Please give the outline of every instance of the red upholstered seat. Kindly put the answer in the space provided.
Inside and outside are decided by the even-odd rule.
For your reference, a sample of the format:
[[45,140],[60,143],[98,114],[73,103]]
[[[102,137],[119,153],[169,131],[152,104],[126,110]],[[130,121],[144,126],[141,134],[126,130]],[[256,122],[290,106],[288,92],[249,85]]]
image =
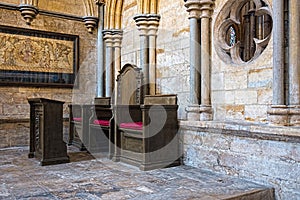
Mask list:
[[132,129],[137,130],[142,130],[143,126],[142,122],[133,122],[131,123],[122,123],[120,124],[120,128]]
[[94,120],[94,122],[93,123],[97,125],[105,126],[109,126],[109,120]]
[[73,121],[81,122],[82,120],[82,118],[78,117],[79,118],[74,117],[76,118],[73,118]]

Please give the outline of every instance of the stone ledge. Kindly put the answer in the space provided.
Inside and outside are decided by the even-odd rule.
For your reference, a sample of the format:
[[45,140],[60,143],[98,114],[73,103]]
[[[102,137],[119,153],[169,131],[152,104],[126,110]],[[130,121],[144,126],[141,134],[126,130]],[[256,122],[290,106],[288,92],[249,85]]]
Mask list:
[[[30,121],[30,119],[28,118],[6,118],[8,119],[3,118],[5,119],[0,119],[0,124],[13,123],[29,123]],[[69,118],[63,118],[64,123],[65,121],[69,121]]]
[[245,122],[236,122],[214,121],[179,121],[180,129],[187,130],[199,131],[208,132],[214,132],[222,134],[239,136],[240,137],[256,138],[257,139],[267,140],[282,141],[296,143],[300,143],[300,127],[280,126],[271,125],[267,124],[249,123]]

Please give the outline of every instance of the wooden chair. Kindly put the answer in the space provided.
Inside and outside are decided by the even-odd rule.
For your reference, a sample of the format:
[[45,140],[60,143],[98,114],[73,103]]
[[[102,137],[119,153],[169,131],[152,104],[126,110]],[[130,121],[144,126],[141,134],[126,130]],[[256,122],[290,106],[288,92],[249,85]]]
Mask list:
[[112,158],[114,141],[113,132],[113,128],[111,131],[111,127],[114,127],[114,123],[112,111],[111,106],[111,98],[109,97],[101,97],[99,98],[95,98],[95,105],[92,109],[92,113],[93,113],[89,121],[89,149],[88,147],[89,152],[94,153],[109,153],[109,158]]
[[142,170],[148,170],[176,165],[180,165],[181,155],[179,149],[179,141],[177,111],[178,108],[176,95],[157,95],[151,96],[149,95],[143,96],[143,78],[141,70],[134,65],[126,64],[121,70],[117,79],[117,105],[114,105],[115,125],[115,143],[114,160],[131,164],[137,166]]

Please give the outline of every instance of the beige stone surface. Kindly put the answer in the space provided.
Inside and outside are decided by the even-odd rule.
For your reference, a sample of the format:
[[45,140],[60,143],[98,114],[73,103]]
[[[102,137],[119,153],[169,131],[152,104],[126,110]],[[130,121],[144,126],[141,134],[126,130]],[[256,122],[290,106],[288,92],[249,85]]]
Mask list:
[[[6,9],[1,9],[0,12],[1,25],[40,30],[48,32],[65,33],[79,36],[79,61],[78,65],[79,69],[77,76],[81,81],[77,89],[56,88],[40,87],[5,87],[0,87],[1,96],[0,94],[1,110],[0,117],[5,119],[10,118],[28,118],[29,114],[29,106],[27,98],[39,97],[46,98],[50,98],[68,103],[73,101],[80,102],[92,101],[95,96],[96,86],[96,65],[97,61],[96,50],[97,33],[89,34],[83,22],[74,20],[70,20],[51,16],[47,16],[40,14],[33,21],[30,26],[26,24],[19,11],[8,10]],[[67,116],[67,111],[65,108],[64,116]]]

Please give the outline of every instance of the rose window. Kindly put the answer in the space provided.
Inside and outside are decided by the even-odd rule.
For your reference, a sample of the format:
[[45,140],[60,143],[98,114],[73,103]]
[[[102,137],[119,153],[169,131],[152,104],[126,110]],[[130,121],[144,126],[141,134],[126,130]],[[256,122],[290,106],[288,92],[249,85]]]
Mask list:
[[271,36],[272,28],[272,19],[269,7],[263,0],[243,0],[241,1],[229,1],[221,10],[215,24],[214,32],[217,37],[216,48],[218,54],[225,62],[239,64],[250,62],[259,56],[267,46]]

